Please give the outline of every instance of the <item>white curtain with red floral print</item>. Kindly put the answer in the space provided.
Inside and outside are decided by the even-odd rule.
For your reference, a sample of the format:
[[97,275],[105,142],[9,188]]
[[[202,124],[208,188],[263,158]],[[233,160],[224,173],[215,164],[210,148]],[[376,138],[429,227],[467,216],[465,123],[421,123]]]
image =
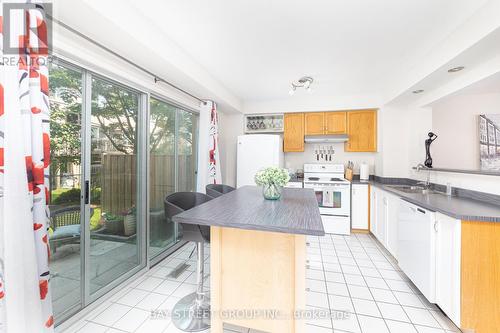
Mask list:
[[221,176],[219,152],[218,129],[218,116],[216,103],[212,101],[205,101],[200,105],[199,127],[198,156],[197,191],[200,192],[205,193],[205,186],[208,184],[221,184]]
[[48,37],[41,13],[37,11],[26,11],[23,17],[11,17],[11,25],[0,32],[10,34],[20,42],[19,54],[0,54],[4,58],[15,59],[3,64],[0,81],[0,252],[0,321],[4,333],[30,332],[53,332],[53,321],[49,282],[49,249],[47,235],[49,223],[48,200],[50,151],[49,144],[49,112],[47,52],[39,52],[39,37],[42,41]]

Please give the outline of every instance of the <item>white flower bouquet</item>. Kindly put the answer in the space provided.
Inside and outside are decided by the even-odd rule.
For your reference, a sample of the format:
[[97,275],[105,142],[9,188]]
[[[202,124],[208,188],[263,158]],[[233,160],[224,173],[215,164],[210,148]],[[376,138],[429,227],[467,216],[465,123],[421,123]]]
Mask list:
[[280,198],[282,188],[289,182],[290,178],[287,170],[282,168],[274,167],[268,167],[256,173],[255,178],[256,184],[263,187],[263,192],[264,198],[272,200],[276,200]]

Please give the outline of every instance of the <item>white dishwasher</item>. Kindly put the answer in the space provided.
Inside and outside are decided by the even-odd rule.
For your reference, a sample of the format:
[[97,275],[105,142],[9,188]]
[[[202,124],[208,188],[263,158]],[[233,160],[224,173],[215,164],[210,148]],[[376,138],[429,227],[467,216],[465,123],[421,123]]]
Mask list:
[[398,217],[398,264],[404,272],[430,302],[435,302],[436,275],[435,270],[436,259],[435,254],[435,213],[427,210],[402,200],[400,206]]

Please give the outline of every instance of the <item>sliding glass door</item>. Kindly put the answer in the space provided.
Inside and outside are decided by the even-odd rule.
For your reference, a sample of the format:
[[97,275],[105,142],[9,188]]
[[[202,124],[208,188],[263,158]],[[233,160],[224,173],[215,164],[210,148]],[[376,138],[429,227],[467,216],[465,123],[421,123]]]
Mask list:
[[149,257],[154,258],[163,253],[178,241],[177,234],[177,225],[164,215],[164,200],[166,196],[177,191],[194,191],[196,186],[196,135],[198,120],[198,115],[180,108],[163,100],[151,97],[150,102],[149,136],[150,160],[149,199],[149,218],[150,228]]
[[82,100],[83,74],[79,69],[67,66],[61,66],[53,64],[50,70],[50,124],[51,146],[50,185],[49,205],[50,211],[49,243],[51,251],[50,265],[53,307],[56,316],[79,309],[82,303],[82,261],[81,241],[83,217],[82,213],[82,185],[84,181],[82,164]]
[[50,263],[53,305],[56,323],[66,318],[111,289],[146,265],[145,220],[144,200],[140,201],[139,197],[145,197],[146,183],[145,142],[145,121],[139,116],[147,112],[146,94],[64,62],[51,63],[49,75],[51,115],[50,119],[51,139],[50,194],[50,218],[49,241],[51,252]]
[[178,110],[178,140],[177,145],[179,169],[178,178],[178,191],[196,191],[196,181],[197,159],[196,153],[197,151],[197,143],[198,115],[193,113],[182,110]]
[[[136,90],[131,87],[62,61],[50,65],[49,79],[50,85],[51,128],[50,217],[49,241],[51,252],[50,266],[55,319],[58,324],[147,266],[147,255],[160,261],[178,241],[177,225],[165,217],[163,203],[166,196],[177,191],[194,191],[196,187],[196,166],[198,115],[178,106]],[[149,244],[145,235],[149,229]]]
[[139,266],[140,260],[138,233],[142,228],[143,219],[138,218],[137,211],[139,181],[138,166],[138,119],[140,94],[114,82],[97,77],[92,77],[91,86],[92,95],[90,121],[91,130],[90,149],[90,238],[88,271],[90,292],[92,294],[111,284],[124,274]]
[[149,126],[150,130],[149,136],[150,156],[149,214],[150,228],[150,240],[149,245],[151,258],[156,256],[177,242],[177,229],[175,224],[171,221],[166,219],[164,212],[164,200],[166,196],[176,191],[176,168],[175,161],[176,151],[175,147],[176,137],[176,114],[177,110],[174,106],[155,98],[150,98],[150,122]]

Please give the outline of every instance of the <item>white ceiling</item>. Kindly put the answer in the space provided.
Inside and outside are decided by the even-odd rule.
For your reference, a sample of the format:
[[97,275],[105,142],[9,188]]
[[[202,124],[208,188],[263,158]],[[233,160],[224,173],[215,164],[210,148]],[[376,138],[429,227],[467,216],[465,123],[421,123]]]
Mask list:
[[497,73],[462,90],[456,95],[464,95],[485,94],[495,94],[500,93],[500,73]]
[[[401,104],[414,104],[420,106],[424,106],[431,105],[439,101],[443,98],[463,94],[477,94],[495,92],[500,92],[500,27],[490,32],[486,37],[481,39],[468,48],[437,68],[433,72],[411,86],[407,87],[406,91],[398,96],[390,103]],[[454,68],[460,66],[465,66],[464,70],[454,73],[447,72],[449,69]],[[414,94],[413,91],[422,89],[424,92],[420,94]]]
[[[485,4],[488,0],[349,0],[252,0],[171,0],[167,1],[153,0],[129,1],[128,4],[135,7],[151,24],[151,34],[160,31],[177,44],[219,82],[244,102],[259,101],[273,101],[288,98],[289,82],[307,74],[314,77],[314,96],[357,96],[379,94],[389,78],[404,69],[417,65],[420,58],[428,53]],[[125,5],[122,1],[120,6],[114,6],[117,12]]]

